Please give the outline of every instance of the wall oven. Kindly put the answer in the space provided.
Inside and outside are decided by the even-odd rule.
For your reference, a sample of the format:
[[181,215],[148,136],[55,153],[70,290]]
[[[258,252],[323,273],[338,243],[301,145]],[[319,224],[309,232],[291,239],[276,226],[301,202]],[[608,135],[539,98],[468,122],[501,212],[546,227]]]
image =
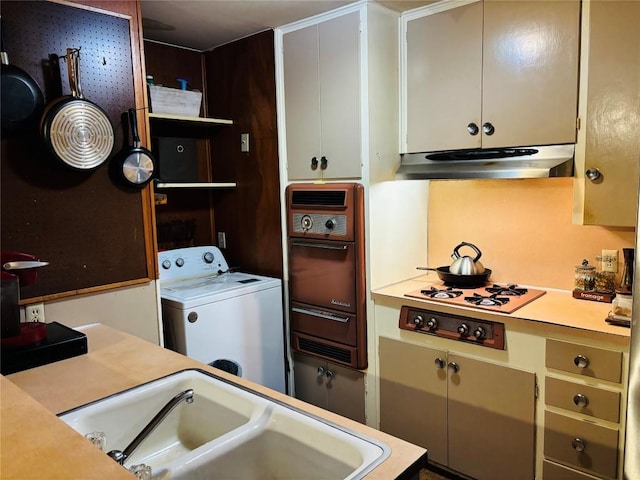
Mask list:
[[288,234],[291,341],[292,349],[361,369],[367,368],[364,224],[364,190],[362,185],[354,183],[332,183],[328,184],[290,184],[286,191]]

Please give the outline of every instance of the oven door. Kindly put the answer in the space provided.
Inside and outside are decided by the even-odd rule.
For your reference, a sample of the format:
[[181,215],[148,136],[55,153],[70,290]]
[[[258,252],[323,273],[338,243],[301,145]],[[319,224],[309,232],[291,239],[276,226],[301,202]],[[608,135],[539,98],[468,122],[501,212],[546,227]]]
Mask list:
[[352,313],[356,313],[356,263],[355,244],[351,242],[289,239],[291,301]]
[[291,307],[291,330],[353,346],[357,346],[357,324],[355,315],[339,311],[323,309],[294,302]]

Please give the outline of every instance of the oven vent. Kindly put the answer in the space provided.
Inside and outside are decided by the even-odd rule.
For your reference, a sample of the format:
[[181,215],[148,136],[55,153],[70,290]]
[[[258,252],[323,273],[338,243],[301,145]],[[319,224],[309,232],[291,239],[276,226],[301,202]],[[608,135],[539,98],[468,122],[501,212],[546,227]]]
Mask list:
[[298,345],[300,350],[312,353],[350,365],[352,364],[351,352],[350,350],[315,342],[306,338],[298,337]]
[[323,206],[344,207],[346,204],[346,190],[294,190],[292,193],[292,206]]

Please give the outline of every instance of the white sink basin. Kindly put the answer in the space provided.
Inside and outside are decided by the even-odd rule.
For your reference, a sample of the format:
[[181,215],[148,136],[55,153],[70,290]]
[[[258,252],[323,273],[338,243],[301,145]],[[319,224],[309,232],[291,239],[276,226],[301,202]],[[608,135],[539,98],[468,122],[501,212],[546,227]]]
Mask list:
[[60,414],[61,419],[83,435],[102,431],[106,436],[106,451],[125,448],[165,404],[177,394],[187,389],[194,390],[194,403],[181,402],[126,461],[124,467],[142,463],[151,467],[154,479],[170,479],[214,478],[235,479],[266,478],[273,479],[308,478],[337,479],[354,479],[363,477],[390,454],[388,446],[376,440],[348,430],[202,371],[193,369],[183,371]]

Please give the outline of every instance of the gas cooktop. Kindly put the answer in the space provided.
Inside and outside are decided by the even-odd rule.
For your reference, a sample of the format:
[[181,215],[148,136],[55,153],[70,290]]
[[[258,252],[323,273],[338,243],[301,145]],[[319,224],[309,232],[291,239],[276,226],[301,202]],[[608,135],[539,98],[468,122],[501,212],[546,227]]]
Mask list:
[[512,313],[518,309],[545,294],[545,291],[526,288],[513,284],[506,284],[488,283],[483,286],[470,288],[448,287],[443,284],[433,284],[416,291],[409,292],[404,296],[456,305],[507,313]]

